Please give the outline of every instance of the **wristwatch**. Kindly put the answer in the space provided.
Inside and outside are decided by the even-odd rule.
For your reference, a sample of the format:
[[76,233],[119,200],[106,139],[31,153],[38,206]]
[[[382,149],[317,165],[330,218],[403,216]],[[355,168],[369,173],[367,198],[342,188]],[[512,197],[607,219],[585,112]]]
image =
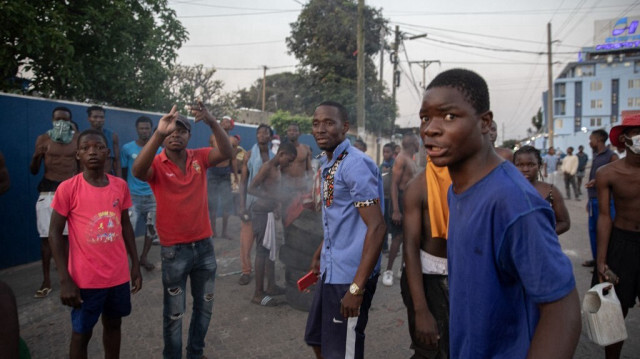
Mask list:
[[352,283],[349,288],[349,293],[356,296],[360,296],[364,294],[365,290],[366,289],[361,289],[356,283]]

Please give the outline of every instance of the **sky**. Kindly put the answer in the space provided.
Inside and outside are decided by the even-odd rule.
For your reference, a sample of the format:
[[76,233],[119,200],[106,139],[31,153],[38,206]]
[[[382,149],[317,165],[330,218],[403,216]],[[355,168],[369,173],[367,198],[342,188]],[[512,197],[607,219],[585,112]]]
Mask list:
[[[551,23],[552,32],[553,78],[569,63],[577,60],[580,48],[594,45],[594,21],[618,18],[640,13],[640,1],[626,0],[541,0],[533,1],[511,0],[467,0],[445,1],[421,0],[365,0],[365,4],[382,10],[383,15],[389,22],[390,31],[386,38],[388,44],[393,42],[393,32],[398,25],[405,39],[400,49],[401,84],[397,91],[398,114],[397,123],[403,127],[417,127],[419,123],[418,113],[421,103],[423,69],[418,65],[408,63],[414,61],[437,61],[427,67],[425,74],[427,84],[440,72],[453,68],[467,68],[480,74],[488,83],[492,108],[499,131],[498,144],[504,140],[526,137],[528,127],[532,128],[531,119],[542,105],[542,93],[547,87],[547,23]],[[294,71],[298,62],[287,50],[285,40],[307,0],[169,0],[169,6],[176,10],[177,17],[189,32],[189,39],[179,51],[178,62],[184,65],[202,65],[217,68],[215,77],[225,82],[224,91],[235,91],[249,87],[258,79],[262,79],[263,65],[268,67],[267,74]],[[383,77],[389,87],[391,83],[392,66],[386,53],[383,66]],[[409,37],[422,34],[427,37],[409,40]],[[379,57],[374,62],[379,65]]]

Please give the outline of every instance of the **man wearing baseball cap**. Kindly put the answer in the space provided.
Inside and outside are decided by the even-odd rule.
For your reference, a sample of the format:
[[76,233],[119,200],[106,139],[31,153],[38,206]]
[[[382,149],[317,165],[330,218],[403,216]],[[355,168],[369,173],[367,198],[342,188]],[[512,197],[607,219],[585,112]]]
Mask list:
[[[187,276],[190,280],[193,305],[187,348],[187,358],[203,358],[204,342],[212,314],[215,273],[217,268],[207,203],[207,186],[206,169],[231,158],[232,150],[227,134],[201,102],[192,109],[196,122],[202,121],[210,127],[216,139],[217,148],[186,149],[191,133],[191,125],[187,118],[177,113],[176,106],[159,120],[157,129],[141,150],[132,167],[132,174],[139,179],[148,182],[156,198],[156,227],[161,246],[163,294],[163,318],[164,358],[182,358],[182,319],[185,315]],[[165,148],[159,155],[155,155],[161,144]]]
[[[622,307],[623,314],[626,318],[629,308],[635,305],[636,299],[640,298],[640,198],[639,194],[640,184],[640,113],[624,118],[622,124],[612,128],[609,134],[609,138],[612,144],[618,148],[626,148],[627,154],[625,158],[608,164],[600,168],[596,174],[596,185],[599,207],[599,211],[597,227],[597,248],[596,269],[594,277],[596,283],[606,281],[613,282]],[[606,358],[619,358],[623,341],[605,347]],[[615,219],[611,221],[609,201],[612,195],[615,208]],[[615,273],[619,280],[611,276],[611,272]]]

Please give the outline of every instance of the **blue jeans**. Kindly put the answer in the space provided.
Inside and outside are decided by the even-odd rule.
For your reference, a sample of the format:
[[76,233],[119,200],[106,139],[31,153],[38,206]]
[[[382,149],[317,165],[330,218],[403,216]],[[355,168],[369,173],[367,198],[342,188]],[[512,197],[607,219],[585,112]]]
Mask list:
[[[589,206],[588,210],[589,216],[588,220],[589,230],[590,243],[593,257],[594,261],[596,259],[597,245],[597,221],[599,213],[598,202],[598,198],[589,198],[588,206]],[[615,215],[615,209],[613,199],[611,199],[610,204],[610,215],[613,222]]]
[[131,194],[133,206],[130,211],[130,218],[136,237],[143,234],[147,235],[147,225],[152,225],[155,229],[156,205],[155,197],[152,195],[137,195]]
[[217,267],[212,238],[208,238],[189,243],[161,247],[162,266],[162,276],[164,297],[163,320],[163,330],[164,344],[163,357],[167,359],[182,358],[182,318],[185,312],[187,279],[190,275],[193,304],[187,347],[187,359],[199,358],[203,355],[204,341],[212,315],[215,275]]

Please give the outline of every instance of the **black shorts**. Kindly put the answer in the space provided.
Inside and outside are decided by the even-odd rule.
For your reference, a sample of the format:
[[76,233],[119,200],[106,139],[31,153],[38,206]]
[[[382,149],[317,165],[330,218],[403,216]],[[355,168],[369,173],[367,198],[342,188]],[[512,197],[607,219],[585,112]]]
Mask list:
[[[391,234],[393,238],[394,237],[399,234],[402,234],[403,230],[403,225],[397,225],[393,223],[392,219],[393,205],[390,197],[385,199],[385,212],[384,216],[387,227],[387,234]],[[403,213],[403,191],[400,191],[398,197],[400,212]]]
[[411,348],[415,353],[411,358],[445,359],[449,357],[449,301],[448,276],[440,275],[422,274],[423,284],[425,295],[429,309],[437,323],[440,339],[437,348],[427,347],[415,339],[415,315],[413,303],[408,285],[408,281],[406,277],[406,271],[403,271],[400,284],[403,301],[407,308],[408,322],[410,334],[412,341]]
[[610,239],[607,252],[607,264],[612,271],[619,276],[619,283],[614,287],[623,309],[627,309],[633,307],[636,302],[636,298],[640,298],[640,232],[623,230],[613,227],[611,233]]
[[347,353],[352,353],[352,358],[364,358],[364,342],[365,336],[364,331],[368,321],[368,314],[378,281],[378,275],[373,275],[365,285],[365,292],[358,317],[344,318],[340,313],[341,301],[351,284],[326,284],[324,276],[319,282],[309,312],[305,334],[305,341],[308,345],[320,347],[324,358],[345,358]]

